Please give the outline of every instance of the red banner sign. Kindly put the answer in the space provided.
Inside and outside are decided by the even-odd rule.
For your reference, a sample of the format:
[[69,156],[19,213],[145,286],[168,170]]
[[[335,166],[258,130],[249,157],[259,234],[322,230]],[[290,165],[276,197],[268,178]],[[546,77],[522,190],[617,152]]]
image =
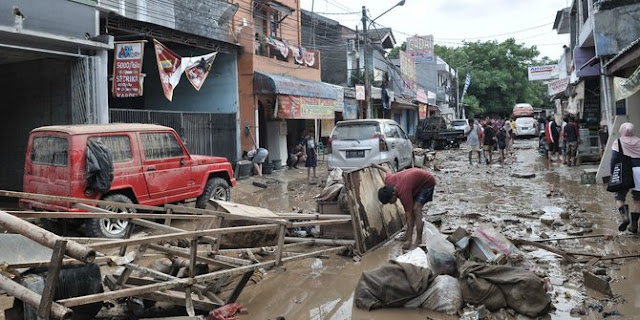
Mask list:
[[419,119],[423,119],[427,118],[427,109],[428,109],[427,105],[418,103],[419,115]]
[[125,98],[142,96],[143,90],[141,75],[144,47],[144,41],[133,41],[131,42],[116,42],[114,50],[112,93],[115,98]]
[[173,91],[179,82],[183,71],[181,60],[180,56],[169,49],[158,41],[154,39],[154,44],[157,63],[161,81],[166,98],[170,101],[172,101]]

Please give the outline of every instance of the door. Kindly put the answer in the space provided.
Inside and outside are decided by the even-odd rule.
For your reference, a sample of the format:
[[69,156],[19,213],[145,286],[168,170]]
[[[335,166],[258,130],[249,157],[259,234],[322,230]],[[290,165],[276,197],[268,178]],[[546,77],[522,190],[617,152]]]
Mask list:
[[184,199],[184,195],[192,191],[195,186],[195,182],[191,176],[191,159],[172,132],[152,132],[150,133],[140,133],[141,142],[144,153],[143,169],[151,201],[160,200],[164,203],[171,202]]
[[385,137],[388,145],[390,156],[388,159],[394,166],[393,162],[397,159],[398,163],[398,170],[402,168],[404,160],[402,153],[402,140],[399,134],[395,124],[389,123],[385,123]]
[[406,134],[403,129],[399,125],[395,125],[397,131],[400,137],[399,142],[398,141],[400,147],[399,150],[400,154],[403,159],[403,164],[400,166],[404,168],[410,167],[413,155],[413,147],[411,142]]

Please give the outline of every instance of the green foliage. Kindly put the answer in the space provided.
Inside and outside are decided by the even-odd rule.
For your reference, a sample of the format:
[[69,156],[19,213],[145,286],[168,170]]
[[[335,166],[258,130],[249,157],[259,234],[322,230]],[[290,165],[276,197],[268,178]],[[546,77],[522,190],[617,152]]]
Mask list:
[[466,42],[460,47],[435,46],[435,54],[443,59],[453,68],[458,68],[460,80],[459,85],[462,93],[467,70],[471,72],[471,84],[464,99],[463,103],[471,106],[471,111],[475,114],[495,114],[506,115],[510,113],[514,103],[529,103],[536,108],[553,106],[547,94],[547,87],[541,82],[529,82],[527,75],[527,67],[532,66],[558,63],[546,57],[538,58],[539,52],[535,46],[529,47],[516,43],[514,39],[508,39],[500,43],[496,41],[476,42]]
[[396,46],[389,52],[388,57],[391,59],[395,59],[399,58],[399,50],[406,51],[406,42],[403,42],[400,46]]

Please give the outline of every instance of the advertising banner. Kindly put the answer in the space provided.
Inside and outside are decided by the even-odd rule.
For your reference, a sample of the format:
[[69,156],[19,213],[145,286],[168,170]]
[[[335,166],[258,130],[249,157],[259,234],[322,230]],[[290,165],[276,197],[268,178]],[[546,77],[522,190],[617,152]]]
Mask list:
[[566,90],[569,84],[570,78],[566,78],[562,79],[554,80],[548,83],[548,94],[551,96],[555,95],[562,92]]
[[528,81],[538,81],[558,79],[559,76],[558,67],[557,65],[546,65],[542,66],[538,66],[528,67]]
[[322,98],[284,95],[280,95],[278,98],[278,109],[276,115],[278,118],[285,119],[335,119],[335,114],[334,113],[336,102],[335,100]]
[[158,68],[162,85],[166,98],[170,101],[172,101],[173,91],[178,84],[183,71],[181,57],[169,49],[158,41],[154,39],[154,45]]
[[112,91],[113,97],[118,98],[138,97],[143,95],[142,77],[141,76],[144,48],[144,43],[147,41],[116,42],[114,45],[114,54]]
[[357,100],[348,98],[346,98],[345,101],[343,115],[343,119],[346,120],[351,120],[358,119],[358,104]]
[[355,92],[356,100],[364,101],[365,99],[365,87],[362,85],[355,85]]
[[629,97],[634,94],[640,90],[640,67],[634,71],[634,73],[628,78],[614,77],[613,81],[614,87],[614,95],[616,101],[624,99]]
[[217,53],[213,53],[205,55],[196,57],[186,58],[182,58],[182,63],[185,69],[185,73],[187,78],[197,91],[199,91],[207,77],[209,72],[216,57]]
[[410,92],[415,93],[417,88],[416,83],[416,70],[414,61],[412,57],[407,53],[401,51],[399,52],[400,62],[400,67],[403,80],[403,85],[404,83],[403,89]]
[[427,118],[427,106],[428,105],[419,103],[418,106],[418,111],[419,119],[423,119]]
[[433,35],[429,35],[425,36],[420,36],[408,37],[406,41],[406,53],[411,57],[417,62],[426,61],[433,61],[434,53],[434,39]]

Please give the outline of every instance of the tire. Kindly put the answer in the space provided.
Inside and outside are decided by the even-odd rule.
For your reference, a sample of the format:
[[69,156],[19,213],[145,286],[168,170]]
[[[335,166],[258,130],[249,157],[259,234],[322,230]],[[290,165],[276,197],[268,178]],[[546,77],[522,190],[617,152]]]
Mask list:
[[[91,237],[110,238],[118,239],[122,238],[126,235],[129,224],[128,220],[119,219],[97,218],[95,219],[88,219],[85,223],[85,231],[87,235]],[[125,195],[121,194],[111,194],[102,199],[102,200],[122,203],[133,204],[133,201]],[[117,207],[107,206],[100,206],[101,208],[115,212],[122,212],[135,213],[135,209],[123,210]]]
[[231,192],[229,184],[224,178],[215,177],[208,180],[203,192],[196,200],[196,207],[198,208],[205,209],[210,199],[226,201],[230,201],[231,197]]

